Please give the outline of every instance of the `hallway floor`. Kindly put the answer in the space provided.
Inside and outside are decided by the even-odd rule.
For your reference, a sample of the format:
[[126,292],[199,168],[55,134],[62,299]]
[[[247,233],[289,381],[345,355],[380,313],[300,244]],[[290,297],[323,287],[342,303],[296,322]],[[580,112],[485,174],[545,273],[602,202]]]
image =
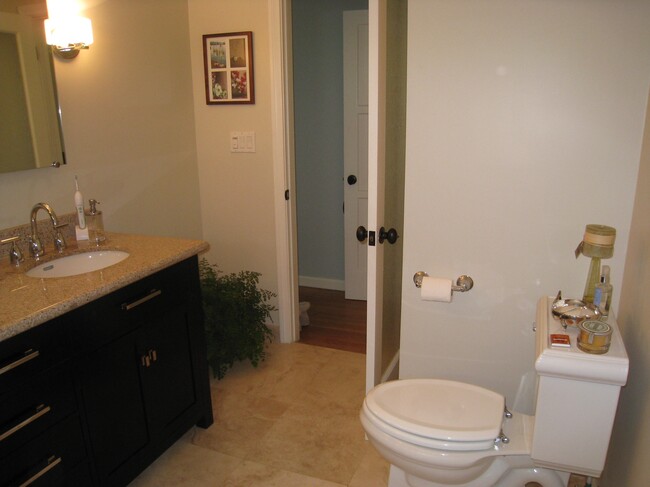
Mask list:
[[131,487],[199,486],[258,487],[266,486],[291,487],[379,487],[387,485],[388,464],[379,456],[365,439],[358,415],[364,395],[365,355],[300,343],[288,344],[273,343],[269,348],[266,360],[256,369],[248,363],[237,363],[220,382],[213,379],[211,384],[215,422],[207,431],[195,427],[131,483]]
[[299,291],[300,301],[310,302],[310,307],[307,313],[310,321],[310,325],[302,327],[300,339],[302,343],[361,353],[366,353],[366,311],[367,305],[366,301],[352,300],[347,300],[343,291],[332,290],[300,286]]

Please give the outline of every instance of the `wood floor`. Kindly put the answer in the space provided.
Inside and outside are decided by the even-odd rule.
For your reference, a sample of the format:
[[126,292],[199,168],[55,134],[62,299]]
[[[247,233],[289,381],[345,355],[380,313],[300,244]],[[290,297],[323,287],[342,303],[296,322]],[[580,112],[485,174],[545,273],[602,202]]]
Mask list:
[[365,353],[366,347],[366,301],[345,300],[343,291],[328,290],[301,286],[299,290],[299,301],[306,301],[310,303],[310,308],[307,312],[310,320],[310,324],[301,328],[301,336],[300,341],[307,344],[360,353]]

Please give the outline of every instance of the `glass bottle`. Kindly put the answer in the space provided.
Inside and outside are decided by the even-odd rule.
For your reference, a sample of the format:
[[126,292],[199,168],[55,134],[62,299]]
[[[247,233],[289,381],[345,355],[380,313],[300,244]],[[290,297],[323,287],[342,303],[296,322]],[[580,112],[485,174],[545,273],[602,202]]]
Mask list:
[[605,320],[608,317],[611,304],[612,294],[613,289],[611,284],[609,275],[610,273],[609,266],[603,265],[599,284],[595,287],[594,302],[601,312],[602,316]]

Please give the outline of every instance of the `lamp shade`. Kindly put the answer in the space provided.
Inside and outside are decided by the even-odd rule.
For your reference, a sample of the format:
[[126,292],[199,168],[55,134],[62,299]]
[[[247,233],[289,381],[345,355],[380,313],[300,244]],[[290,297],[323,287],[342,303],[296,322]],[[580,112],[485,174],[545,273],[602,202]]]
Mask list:
[[44,23],[47,44],[55,46],[59,48],[66,48],[75,46],[80,47],[87,47],[93,43],[93,37],[91,21],[88,18],[79,16],[60,16],[46,19]]

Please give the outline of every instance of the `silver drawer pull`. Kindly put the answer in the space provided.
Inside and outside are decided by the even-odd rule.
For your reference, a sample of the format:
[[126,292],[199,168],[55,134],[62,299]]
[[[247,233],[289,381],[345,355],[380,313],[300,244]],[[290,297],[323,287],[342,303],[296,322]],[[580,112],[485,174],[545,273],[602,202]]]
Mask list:
[[41,354],[38,350],[29,349],[23,353],[23,356],[16,360],[6,365],[0,367],[0,375],[8,372],[27,362],[36,358]]
[[152,289],[149,294],[137,300],[130,303],[123,303],[121,307],[123,310],[128,311],[154,298],[162,294],[161,290]]
[[32,475],[25,481],[19,484],[19,487],[26,487],[30,485],[40,478],[56,466],[61,463],[62,459],[59,457],[52,456],[45,461],[45,466],[36,473]]
[[10,428],[0,435],[0,442],[6,439],[23,428],[36,420],[51,411],[51,407],[41,404],[35,408],[35,412],[25,419],[18,422],[17,424]]

